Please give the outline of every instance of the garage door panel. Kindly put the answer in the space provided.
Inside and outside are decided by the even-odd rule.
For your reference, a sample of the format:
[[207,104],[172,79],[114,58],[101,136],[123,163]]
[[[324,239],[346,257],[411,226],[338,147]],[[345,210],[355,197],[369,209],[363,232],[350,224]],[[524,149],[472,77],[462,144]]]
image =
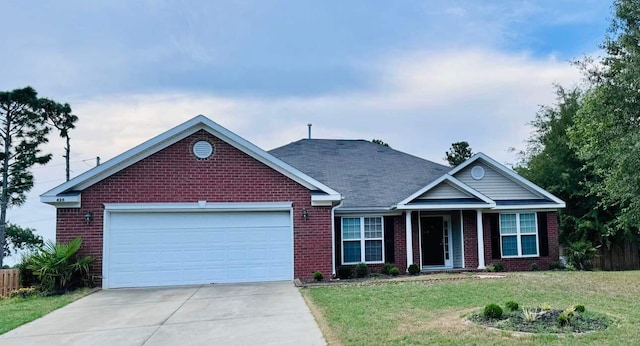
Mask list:
[[138,213],[112,213],[109,222],[108,238],[107,281],[109,287],[129,287],[259,281],[276,280],[290,280],[293,276],[293,252],[291,219],[289,212],[218,212]]

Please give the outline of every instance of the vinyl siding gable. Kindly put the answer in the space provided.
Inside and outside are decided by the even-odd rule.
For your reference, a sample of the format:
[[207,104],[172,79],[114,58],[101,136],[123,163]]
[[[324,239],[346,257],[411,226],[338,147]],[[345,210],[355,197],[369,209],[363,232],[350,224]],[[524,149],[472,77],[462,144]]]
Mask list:
[[[477,191],[494,200],[515,200],[542,199],[543,197],[522,186],[485,163],[479,160],[458,172],[453,176]],[[484,177],[479,180],[474,179],[471,174],[471,170],[476,166],[481,166],[484,170]]]
[[473,198],[475,197],[454,187],[445,181],[439,184],[421,195],[418,199],[445,199],[468,198]]

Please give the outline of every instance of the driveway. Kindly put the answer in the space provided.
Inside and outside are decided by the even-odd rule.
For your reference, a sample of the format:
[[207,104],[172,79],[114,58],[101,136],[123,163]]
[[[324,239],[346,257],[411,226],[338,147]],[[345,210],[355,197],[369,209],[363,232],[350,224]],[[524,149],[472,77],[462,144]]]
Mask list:
[[0,345],[225,345],[274,344],[281,345],[324,345],[325,342],[319,329],[300,294],[290,281],[265,283],[222,285],[209,285],[165,288],[123,289],[102,290],[76,301],[43,317],[0,336]]

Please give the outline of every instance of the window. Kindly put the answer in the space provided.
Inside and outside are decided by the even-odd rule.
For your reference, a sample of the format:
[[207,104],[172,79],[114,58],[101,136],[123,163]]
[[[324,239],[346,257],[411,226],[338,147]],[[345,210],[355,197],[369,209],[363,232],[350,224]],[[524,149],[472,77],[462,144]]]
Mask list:
[[343,264],[350,264],[363,262],[368,263],[383,263],[383,217],[344,217],[342,220],[342,242]]
[[535,257],[539,255],[538,250],[538,245],[537,222],[536,213],[512,213],[510,214],[500,214],[500,232],[502,252],[502,257]]

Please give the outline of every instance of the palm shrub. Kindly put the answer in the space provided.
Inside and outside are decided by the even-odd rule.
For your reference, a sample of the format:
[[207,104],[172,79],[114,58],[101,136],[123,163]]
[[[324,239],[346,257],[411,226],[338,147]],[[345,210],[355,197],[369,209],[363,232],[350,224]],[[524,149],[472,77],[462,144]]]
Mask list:
[[79,287],[87,283],[88,279],[89,268],[95,259],[89,256],[79,256],[77,253],[82,244],[81,238],[76,238],[67,243],[60,243],[56,244],[49,241],[29,258],[27,266],[38,279],[40,288],[45,293],[52,294]]
[[569,244],[569,245],[565,250],[565,254],[567,258],[568,263],[572,265],[575,268],[581,270],[591,270],[593,267],[593,261],[597,255],[598,251],[592,244],[589,240],[581,240]]

